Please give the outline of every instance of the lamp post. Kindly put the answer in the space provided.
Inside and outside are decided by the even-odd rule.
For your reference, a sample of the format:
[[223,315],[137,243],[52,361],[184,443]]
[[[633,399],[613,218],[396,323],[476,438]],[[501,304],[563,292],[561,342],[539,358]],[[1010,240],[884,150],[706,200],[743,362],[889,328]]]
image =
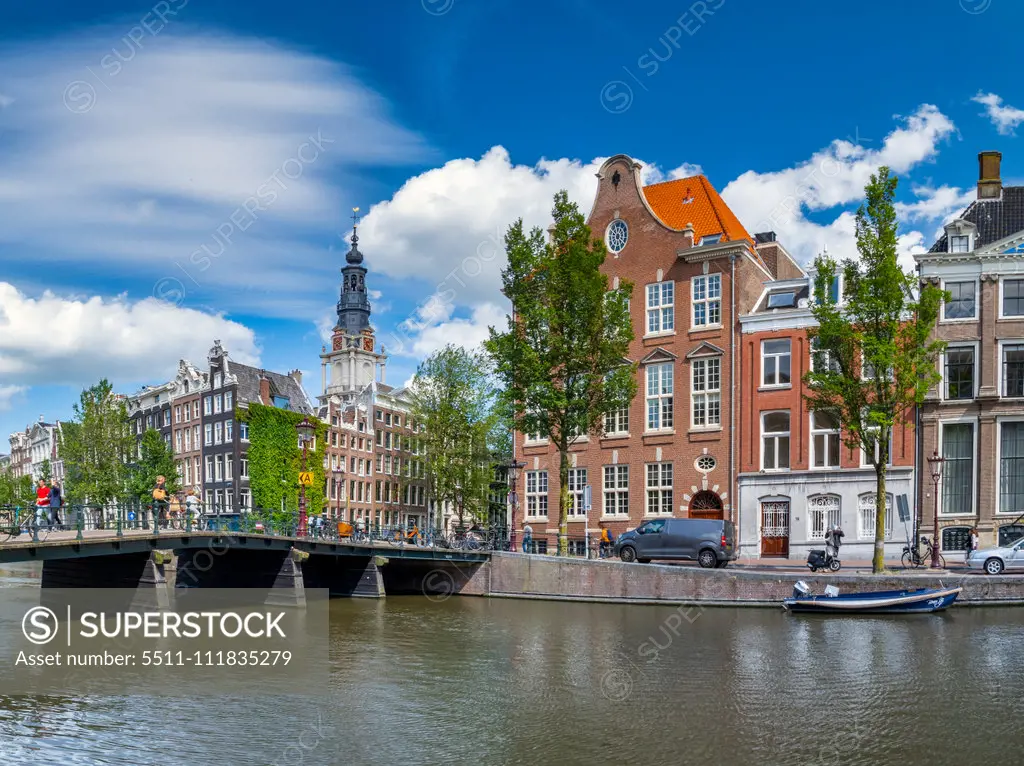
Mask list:
[[333,469],[333,473],[335,482],[335,490],[337,498],[337,509],[335,521],[336,522],[345,520],[342,512],[341,501],[342,483],[344,479],[340,478],[344,475],[339,466],[336,465]]
[[517,485],[519,472],[525,467],[525,463],[513,459],[505,465],[508,471],[509,491],[509,500],[511,513],[510,526],[510,551],[515,553],[516,549],[515,539],[516,529],[516,516],[518,508],[518,504]]
[[939,529],[938,525],[939,493],[939,487],[942,475],[942,471],[945,460],[935,451],[932,456],[927,459],[934,484],[935,490],[933,524],[933,532],[931,568],[936,569],[941,568],[939,557]]
[[[305,416],[302,421],[296,425],[296,429],[302,448],[302,471],[306,473],[308,451],[309,445],[314,437],[316,426]],[[298,536],[303,537],[307,535],[307,517],[305,483],[300,481]]]

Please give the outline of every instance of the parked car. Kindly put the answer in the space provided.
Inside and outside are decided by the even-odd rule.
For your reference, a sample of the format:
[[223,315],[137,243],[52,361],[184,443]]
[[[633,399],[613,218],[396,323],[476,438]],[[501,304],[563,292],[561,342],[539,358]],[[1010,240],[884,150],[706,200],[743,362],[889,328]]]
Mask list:
[[971,553],[966,563],[969,569],[980,569],[991,575],[996,575],[1008,569],[1024,569],[1024,538],[1021,538],[1005,546],[977,550]]
[[649,520],[635,529],[623,533],[615,543],[614,552],[622,561],[646,563],[655,559],[678,560],[695,560],[704,568],[723,567],[737,558],[735,543],[735,526],[731,521],[717,520],[668,518]]

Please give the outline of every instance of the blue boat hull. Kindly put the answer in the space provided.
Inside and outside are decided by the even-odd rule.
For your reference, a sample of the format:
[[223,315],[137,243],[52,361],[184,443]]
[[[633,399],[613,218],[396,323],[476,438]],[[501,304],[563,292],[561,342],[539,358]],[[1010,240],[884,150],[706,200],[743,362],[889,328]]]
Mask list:
[[839,614],[895,614],[928,613],[944,610],[953,604],[963,589],[958,587],[949,589],[922,589],[910,591],[887,591],[851,594],[831,597],[821,596],[791,597],[783,600],[783,609],[794,612],[809,612]]

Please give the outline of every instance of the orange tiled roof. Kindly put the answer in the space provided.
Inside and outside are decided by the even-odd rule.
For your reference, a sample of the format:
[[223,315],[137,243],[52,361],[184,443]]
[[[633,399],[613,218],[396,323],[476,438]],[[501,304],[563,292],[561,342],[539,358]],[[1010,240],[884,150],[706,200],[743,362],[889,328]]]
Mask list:
[[[682,229],[691,222],[695,231],[695,243],[705,236],[721,233],[724,241],[746,240],[753,243],[753,239],[704,175],[690,177],[651,185],[643,187],[643,192],[651,208],[662,222],[673,229]],[[684,203],[687,198],[692,198],[692,202]]]

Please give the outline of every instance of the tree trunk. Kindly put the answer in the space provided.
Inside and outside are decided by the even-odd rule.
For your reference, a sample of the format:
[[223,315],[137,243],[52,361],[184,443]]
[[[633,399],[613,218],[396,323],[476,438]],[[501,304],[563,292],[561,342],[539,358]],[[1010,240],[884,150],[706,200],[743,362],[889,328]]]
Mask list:
[[886,498],[886,471],[887,455],[876,467],[876,516],[874,549],[872,563],[872,573],[877,574],[884,572],[884,547],[887,509]]
[[568,476],[570,457],[567,444],[560,447],[559,486],[560,490],[559,499],[559,527],[558,556],[568,556],[567,524],[568,514],[567,512],[570,501],[568,485]]

